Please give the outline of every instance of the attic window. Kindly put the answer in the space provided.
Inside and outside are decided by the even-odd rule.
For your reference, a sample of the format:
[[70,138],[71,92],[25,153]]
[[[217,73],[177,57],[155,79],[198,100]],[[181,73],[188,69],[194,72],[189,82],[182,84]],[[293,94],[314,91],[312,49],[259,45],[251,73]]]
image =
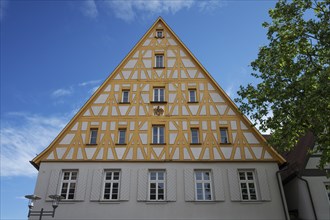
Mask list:
[[156,29],[156,38],[163,38],[163,30],[162,29],[158,29],[157,31]]

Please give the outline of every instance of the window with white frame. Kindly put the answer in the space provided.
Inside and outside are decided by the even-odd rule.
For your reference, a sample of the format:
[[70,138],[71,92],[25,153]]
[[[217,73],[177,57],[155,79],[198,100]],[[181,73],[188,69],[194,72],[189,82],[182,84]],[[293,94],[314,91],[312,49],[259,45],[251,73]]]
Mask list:
[[157,102],[164,102],[165,100],[165,88],[155,88],[153,89],[154,95],[154,100],[152,101]]
[[103,199],[106,200],[118,200],[119,198],[120,177],[120,171],[118,170],[113,171],[109,170],[108,170],[104,172],[104,182]]
[[62,175],[61,186],[61,191],[60,189],[61,195],[62,196],[63,196],[65,200],[73,200],[74,198],[76,186],[78,171],[64,171]]
[[197,128],[191,128],[191,142],[192,144],[196,144],[199,143],[199,129]]
[[91,128],[90,131],[90,144],[97,144],[97,139],[98,129],[96,128]]
[[122,93],[122,103],[129,103],[129,90],[123,90]]
[[189,102],[197,102],[196,91],[195,89],[190,89],[188,90],[189,94]]
[[164,144],[165,142],[165,127],[162,125],[154,125],[152,128],[153,135],[152,142],[154,144]]
[[328,199],[329,203],[330,201],[330,182],[326,182],[328,183],[325,183],[325,187]]
[[212,188],[211,171],[197,170],[194,172],[195,180],[195,192],[196,200],[205,201],[213,200],[212,192]]
[[118,142],[118,144],[126,144],[126,129],[119,129]]
[[240,187],[241,195],[242,200],[247,201],[252,201],[257,200],[257,196],[255,179],[255,175],[254,170],[240,170],[238,171],[239,175],[239,183]]
[[162,54],[159,54],[155,55],[155,67],[158,68],[163,68],[164,66],[164,55]]
[[165,200],[165,180],[166,176],[165,171],[159,170],[152,170],[150,171],[149,172],[149,185],[148,183],[149,188],[148,193],[149,191],[148,199],[154,201],[161,201]]
[[229,143],[228,133],[228,129],[226,128],[220,128],[220,139],[221,137],[220,143]]

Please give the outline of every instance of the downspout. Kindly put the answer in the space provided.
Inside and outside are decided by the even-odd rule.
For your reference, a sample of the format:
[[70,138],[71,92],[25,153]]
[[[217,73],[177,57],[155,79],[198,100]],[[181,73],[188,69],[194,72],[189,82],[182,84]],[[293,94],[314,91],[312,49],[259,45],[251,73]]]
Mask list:
[[311,204],[312,204],[313,213],[315,218],[315,220],[318,220],[316,213],[315,207],[313,202],[312,197],[310,190],[309,184],[307,180],[302,178],[303,177],[301,177],[297,175],[297,178],[305,182],[305,183],[307,187],[308,192]]
[[286,166],[282,169],[277,171],[276,174],[278,184],[281,197],[283,209],[285,217],[286,220],[290,220],[290,218],[287,205],[285,196],[283,187],[281,178],[280,173],[287,170],[288,168],[287,163]]

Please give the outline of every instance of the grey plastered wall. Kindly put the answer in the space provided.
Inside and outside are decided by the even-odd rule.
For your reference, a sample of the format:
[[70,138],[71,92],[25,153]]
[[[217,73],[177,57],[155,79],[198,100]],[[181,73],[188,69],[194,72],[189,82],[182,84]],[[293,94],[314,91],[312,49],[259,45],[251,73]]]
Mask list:
[[[36,203],[35,210],[40,210],[41,207],[51,210],[51,202],[45,200],[46,197],[52,170],[73,169],[79,169],[79,173],[83,172],[87,173],[87,177],[85,189],[85,196],[83,201],[62,202],[56,211],[56,219],[142,219],[237,219],[284,219],[284,214],[281,202],[280,194],[275,174],[278,169],[277,163],[187,163],[125,163],[99,163],[95,162],[83,163],[47,163],[42,163],[40,167],[35,193],[44,198]],[[163,202],[157,203],[153,202],[137,201],[138,175],[140,169],[175,169],[177,177],[176,196],[176,201]],[[227,169],[247,169],[266,170],[269,189],[270,200],[264,201],[252,202],[232,201],[230,193],[228,174]],[[95,201],[91,201],[90,196],[92,187],[92,177],[93,171],[100,169],[130,169],[130,185],[129,200],[111,203]],[[212,202],[206,202],[186,201],[185,194],[184,169],[198,169],[221,170],[222,172],[224,199]]]
[[[287,202],[289,210],[298,210],[299,219],[306,220],[311,220],[315,219],[311,202],[306,183],[298,178],[295,178],[288,183],[284,186]],[[314,177],[302,177],[308,181],[309,186],[317,217],[320,220],[326,220],[330,219],[330,203],[328,200],[327,193],[325,189],[324,182],[330,182],[330,179],[328,179],[324,176],[316,176]]]
[[326,176],[318,176],[314,177],[302,177],[307,180],[309,184],[311,193],[315,208],[317,216],[319,220],[326,220],[330,219],[330,203],[328,199],[327,194],[324,183],[326,182],[330,182],[330,179],[325,177]]

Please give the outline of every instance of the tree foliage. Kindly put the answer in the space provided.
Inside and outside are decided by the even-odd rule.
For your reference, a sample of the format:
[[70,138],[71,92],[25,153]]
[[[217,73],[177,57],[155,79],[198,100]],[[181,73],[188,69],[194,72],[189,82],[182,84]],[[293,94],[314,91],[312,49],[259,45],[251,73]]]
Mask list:
[[234,100],[240,105],[241,111],[249,115],[253,121],[259,124],[262,131],[271,130],[272,134],[270,144],[281,150],[285,151],[293,149],[300,137],[311,131],[316,139],[317,144],[314,150],[321,153],[320,167],[324,168],[325,164],[330,162],[330,80],[330,0],[319,1],[305,0],[280,0],[272,10],[268,11],[272,21],[263,23],[263,27],[268,29],[267,36],[269,44],[259,49],[258,58],[251,63],[253,71],[252,75],[261,82],[256,85],[249,84],[245,87],[241,86],[238,92],[239,98]]

